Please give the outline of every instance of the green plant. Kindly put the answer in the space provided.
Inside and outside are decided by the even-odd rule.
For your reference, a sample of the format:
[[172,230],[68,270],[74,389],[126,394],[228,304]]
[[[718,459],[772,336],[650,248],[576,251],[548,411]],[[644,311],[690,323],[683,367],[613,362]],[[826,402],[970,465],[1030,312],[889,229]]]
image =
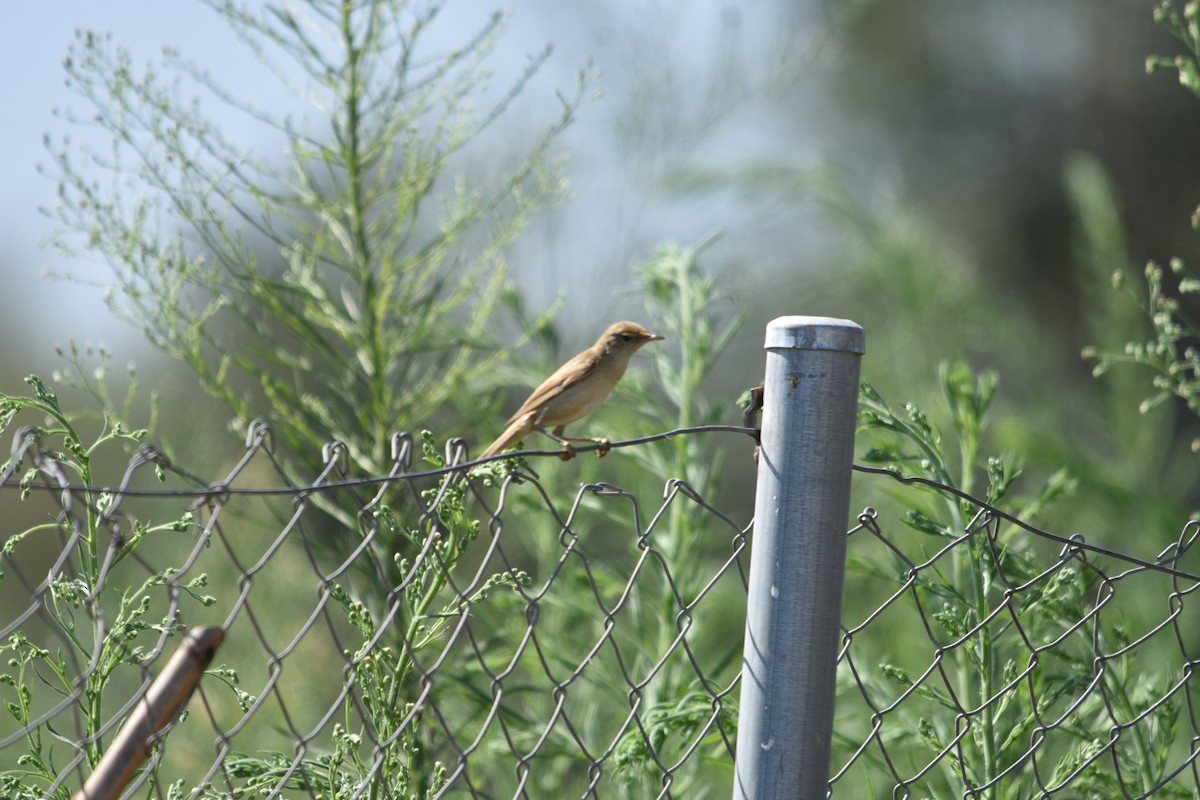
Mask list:
[[[1084,348],[1084,357],[1095,362],[1093,374],[1098,377],[1109,374],[1115,367],[1131,365],[1148,369],[1151,374],[1151,392],[1138,404],[1138,411],[1145,416],[1172,398],[1180,398],[1194,415],[1200,416],[1200,353],[1196,345],[1200,330],[1192,310],[1194,296],[1200,294],[1200,278],[1179,258],[1170,258],[1168,271],[1155,261],[1148,262],[1143,272],[1144,292],[1135,287],[1123,265],[1111,270],[1113,287],[1151,323],[1149,338],[1142,338],[1127,325],[1122,326],[1125,343],[1114,348],[1106,343]],[[1171,57],[1153,56],[1147,59],[1147,71],[1151,73],[1164,69],[1176,70],[1181,85],[1200,98],[1200,2],[1187,2],[1180,11],[1171,0],[1165,0],[1155,9],[1155,19],[1184,44],[1187,53]],[[1193,228],[1200,231],[1200,210],[1199,206],[1191,218]],[[1125,386],[1129,381],[1123,376],[1118,376],[1119,385]],[[1192,443],[1193,451],[1200,451],[1200,439]]]
[[[59,246],[98,254],[111,267],[116,283],[109,297],[115,312],[139,327],[154,346],[186,365],[203,389],[231,410],[238,428],[265,416],[284,455],[311,471],[320,467],[320,447],[333,437],[343,442],[355,465],[374,475],[388,471],[390,434],[454,416],[468,423],[492,410],[476,400],[511,349],[491,336],[503,306],[522,313],[507,276],[503,252],[533,214],[564,196],[565,181],[550,148],[573,118],[588,81],[583,74],[574,95],[562,98],[561,114],[505,169],[484,172],[470,162],[485,131],[507,111],[549,54],[542,51],[498,98],[478,112],[471,104],[487,91],[487,61],[504,29],[504,17],[492,14],[464,44],[441,55],[426,55],[428,30],[445,10],[445,2],[315,0],[257,8],[212,0],[208,3],[296,102],[307,101],[311,117],[267,112],[214,82],[202,67],[167,49],[162,65],[143,67],[109,37],[85,30],[65,61],[70,84],[95,110],[85,118],[112,140],[112,155],[100,158],[65,141],[52,150],[59,173]],[[270,138],[286,155],[282,164],[262,158],[203,114],[200,101],[182,95],[189,85]],[[354,520],[330,508],[344,525]]]
[[[480,663],[470,658],[456,628],[461,624],[475,624],[489,606],[511,604],[514,587],[528,585],[530,576],[517,569],[492,573],[463,593],[462,582],[470,580],[458,566],[483,526],[466,511],[467,482],[450,472],[420,494],[429,512],[415,521],[380,503],[369,506],[365,534],[386,533],[391,540],[408,540],[417,556],[395,554],[392,560],[395,590],[384,601],[357,591],[353,580],[330,582],[326,590],[347,624],[342,680],[354,688],[342,700],[342,717],[328,740],[322,739],[312,756],[300,758],[279,751],[236,752],[225,764],[243,791],[290,789],[335,797],[433,797],[448,784],[448,767],[458,754],[451,740],[469,735],[477,719],[454,711],[464,695],[470,709],[490,698],[487,676],[480,673]],[[434,676],[442,690],[422,700],[424,674],[419,664],[434,662],[453,633],[456,653]],[[436,471],[448,465],[429,431],[424,431],[418,444],[424,466]],[[428,720],[434,715],[452,726],[449,738]],[[486,763],[475,766],[475,771],[485,773],[497,767]]]
[[[31,621],[14,629],[0,645],[4,665],[0,680],[9,721],[0,730],[14,730],[24,740],[26,752],[0,773],[0,793],[7,797],[69,796],[57,778],[77,745],[84,748],[83,770],[95,767],[103,753],[107,718],[128,701],[158,650],[182,633],[181,614],[213,603],[203,592],[208,576],[199,574],[182,583],[171,566],[160,567],[129,583],[116,575],[127,575],[124,566],[157,540],[196,528],[190,512],[158,525],[118,511],[119,499],[114,493],[58,495],[32,488],[46,480],[51,486],[95,484],[97,467],[144,445],[147,429],[131,429],[113,412],[72,412],[65,409],[56,391],[34,375],[26,380],[32,391],[28,396],[0,395],[0,433],[9,433],[20,420],[33,421],[16,432],[14,454],[0,469],[3,476],[20,475],[18,486],[5,487],[7,497],[20,496],[45,519],[6,536],[0,551],[0,581],[14,582],[13,572],[26,576],[49,541],[61,546],[42,583],[28,587]],[[99,353],[100,367],[93,369],[84,364],[94,353],[71,346],[64,354],[71,369],[58,375],[63,386],[73,385],[106,407],[116,399],[109,391],[109,354]],[[136,375],[130,369],[123,407],[131,409],[137,389]],[[5,520],[18,521],[24,510],[15,504],[7,509]]]
[[[732,684],[740,660],[743,588],[733,567],[708,586],[741,535],[718,520],[711,507],[722,487],[722,451],[711,435],[681,435],[668,440],[615,450],[601,461],[585,452],[563,469],[548,464],[541,492],[518,484],[507,487],[507,516],[521,520],[521,546],[531,551],[534,577],[555,576],[553,584],[538,600],[537,636],[552,671],[574,677],[568,687],[573,735],[583,742],[616,746],[609,764],[632,797],[660,791],[664,777],[660,764],[672,763],[703,738],[693,759],[670,775],[672,794],[696,798],[725,791],[713,782],[713,764],[731,765],[713,715],[728,736],[736,729],[736,701],[725,695],[717,704],[713,698]],[[637,270],[648,313],[647,326],[668,340],[651,351],[652,373],[637,356],[609,402],[587,420],[588,430],[618,441],[671,430],[718,423],[737,416],[735,397],[713,400],[707,380],[745,317],[732,314],[717,281],[700,267],[701,248],[665,246]],[[562,795],[566,776],[580,773],[586,760],[577,743],[565,739],[560,725],[551,741],[559,747],[539,755],[534,796]],[[524,659],[521,686],[545,694],[543,665]],[[578,476],[604,483],[580,489],[568,513],[559,487]],[[502,461],[480,472],[495,483],[508,472]],[[550,711],[521,709],[513,715],[532,720]],[[631,706],[637,707],[637,724],[628,724],[615,742],[612,737],[628,721]],[[599,641],[605,644],[582,664],[579,659]],[[665,506],[645,505],[645,498],[661,496]],[[743,441],[748,461],[754,445],[747,436]],[[574,570],[586,563],[586,576]]]
[[[1130,286],[1125,271],[1113,273],[1113,286],[1123,292],[1142,310],[1152,326],[1152,339],[1128,342],[1120,351],[1091,347],[1084,349],[1084,356],[1095,361],[1094,376],[1101,377],[1118,365],[1134,365],[1147,368],[1153,373],[1151,383],[1153,391],[1139,403],[1138,409],[1144,415],[1173,397],[1182,399],[1194,414],[1200,415],[1200,354],[1194,344],[1200,334],[1200,328],[1180,300],[1172,296],[1164,285],[1164,271],[1158,263],[1150,262],[1144,270],[1146,293],[1144,297]],[[1175,257],[1170,263],[1170,271],[1174,278],[1177,291],[1184,297],[1200,294],[1200,278],[1190,272],[1182,260]],[[1200,450],[1200,439],[1192,444],[1193,450]]]
[[[1155,789],[1165,796],[1187,796],[1179,784],[1168,782],[1168,755],[1178,744],[1178,697],[1165,700],[1175,659],[1146,655],[1162,644],[1128,647],[1147,605],[1123,586],[1109,604],[1110,585],[1082,560],[1059,563],[1017,519],[1030,524],[1052,503],[1073,491],[1076,483],[1062,471],[1050,477],[1031,498],[1013,495],[1022,470],[1010,457],[985,457],[985,416],[998,384],[994,373],[975,374],[962,362],[941,367],[940,380],[949,411],[950,437],[913,403],[897,411],[866,383],[860,397],[860,426],[873,446],[862,458],[900,475],[930,481],[898,489],[880,520],[896,513],[911,533],[883,533],[894,550],[850,548],[847,583],[858,587],[848,595],[843,624],[852,629],[859,618],[869,626],[853,637],[858,674],[839,671],[839,692],[869,698],[873,708],[888,708],[881,742],[892,760],[871,748],[859,762],[860,779],[873,785],[888,780],[888,770],[916,773],[929,761],[937,765],[914,784],[927,797],[951,797],[967,789],[987,798],[1019,798],[1068,785],[1088,798]],[[864,740],[850,732],[863,730],[864,719],[842,716],[834,756],[844,762]],[[1136,720],[1109,756],[1094,758],[1106,744],[1098,735],[1119,720]],[[901,588],[911,604],[886,601]],[[1010,518],[994,514],[989,508],[1002,503]],[[968,498],[981,490],[986,507]],[[907,635],[923,628],[928,641]],[[903,639],[888,634],[889,629],[907,631]],[[1030,768],[1032,757],[1040,766],[1040,776]],[[886,614],[891,624],[875,621]]]
[[[1098,377],[1110,371],[1114,366],[1131,364],[1149,368],[1154,375],[1152,379],[1153,392],[1140,403],[1139,410],[1145,414],[1173,396],[1182,399],[1193,413],[1200,415],[1200,357],[1195,346],[1200,328],[1183,303],[1171,295],[1164,281],[1166,274],[1159,264],[1151,261],[1144,270],[1146,293],[1142,295],[1131,287],[1125,269],[1112,270],[1113,287],[1126,295],[1151,323],[1154,335],[1148,340],[1127,342],[1119,351],[1094,346],[1085,349],[1084,356],[1097,362],[1093,373]],[[1188,2],[1180,12],[1170,0],[1165,0],[1155,9],[1155,19],[1184,44],[1189,53],[1172,57],[1153,56],[1147,59],[1147,71],[1152,73],[1161,69],[1177,70],[1181,85],[1200,98],[1200,3]],[[1191,272],[1181,258],[1172,258],[1169,264],[1174,287],[1184,298],[1200,293],[1200,279]],[[1192,226],[1200,231],[1200,206],[1192,216]]]
[[[270,113],[213,80],[202,67],[170,49],[156,65],[139,67],[131,53],[106,36],[84,30],[66,60],[69,83],[93,111],[72,121],[93,126],[111,140],[111,154],[101,157],[66,140],[50,143],[59,175],[59,246],[100,255],[116,281],[109,298],[114,311],[140,328],[152,345],[183,364],[201,388],[231,411],[238,428],[258,418],[269,422],[278,460],[309,476],[323,468],[322,444],[338,439],[347,470],[376,476],[390,472],[393,431],[439,423],[467,426],[493,411],[484,397],[515,343],[493,338],[506,309],[530,337],[544,330],[555,309],[528,318],[509,281],[504,254],[531,216],[565,196],[562,163],[551,153],[558,136],[572,121],[589,81],[587,73],[561,102],[560,112],[503,166],[480,147],[550,54],[543,50],[500,94],[490,94],[488,64],[506,18],[490,14],[459,46],[438,54],[428,33],[445,13],[446,2],[315,0],[258,7],[212,0],[208,4],[284,88],[279,94],[310,105],[295,113]],[[441,589],[469,535],[467,520],[442,520],[463,498],[442,498],[436,522],[460,534],[438,551],[442,573],[415,573],[411,559],[430,531],[401,522],[417,504],[392,496],[396,511],[360,526],[361,503],[350,493],[319,493],[306,499],[325,512],[330,535],[315,538],[318,546],[346,550],[355,533],[372,535],[373,554],[354,563],[358,574],[332,590],[353,627],[392,615],[405,620],[384,650],[358,654],[372,725],[398,732],[393,714],[412,686],[412,648],[439,635]],[[419,761],[415,727],[389,745],[387,766],[405,765],[405,774],[375,775],[374,796],[389,795],[388,779],[408,790],[437,784],[432,763]],[[223,132],[188,89],[270,138],[283,161],[262,158],[245,144],[247,135]],[[326,765],[333,783],[355,759],[344,728]],[[269,780],[270,756],[240,759],[239,774]],[[224,516],[288,513],[277,506],[235,507]]]
[[[714,610],[723,602],[714,597],[681,620],[681,603],[690,604],[728,553],[728,540],[717,536],[712,511],[697,502],[675,502],[653,543],[672,572],[673,583],[664,582],[655,589],[638,587],[648,608],[658,609],[640,635],[653,644],[647,654],[667,653],[682,626],[692,622],[688,640],[704,652],[704,673],[698,676],[681,657],[671,658],[657,680],[647,687],[645,713],[649,744],[640,730],[630,731],[620,745],[644,757],[639,761],[630,757],[622,774],[628,778],[638,776],[648,790],[660,776],[656,763],[642,748],[653,743],[655,759],[664,759],[689,747],[699,731],[714,715],[713,695],[728,687],[741,658],[742,614],[723,615]],[[738,415],[735,397],[713,398],[709,378],[748,315],[737,311],[718,280],[701,269],[701,256],[711,239],[691,248],[664,244],[637,272],[654,329],[667,337],[666,346],[655,351],[653,384],[642,373],[632,378],[622,400],[635,410],[639,429],[666,430],[727,423]],[[713,436],[681,436],[653,447],[634,449],[633,456],[651,482],[682,480],[689,494],[713,504],[722,489],[725,447],[715,447]],[[694,772],[671,786],[687,797],[723,791],[711,785],[711,777]],[[717,707],[726,735],[736,736],[737,702],[729,697]],[[716,733],[711,732],[704,742],[710,768],[714,762],[732,767]],[[719,594],[738,608],[743,588],[726,579]],[[746,458],[752,451],[752,440],[725,439],[723,443],[742,444]],[[723,592],[737,591],[736,599]]]

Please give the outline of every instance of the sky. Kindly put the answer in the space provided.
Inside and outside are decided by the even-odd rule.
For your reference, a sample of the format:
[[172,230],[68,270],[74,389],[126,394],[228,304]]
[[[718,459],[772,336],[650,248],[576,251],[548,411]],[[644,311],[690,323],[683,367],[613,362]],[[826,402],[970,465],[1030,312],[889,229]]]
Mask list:
[[[0,126],[0,151],[3,155],[0,188],[0,272],[4,287],[0,308],[6,316],[28,308],[42,309],[53,321],[44,327],[50,345],[61,345],[72,339],[113,344],[137,334],[114,320],[104,306],[101,289],[45,278],[46,273],[70,273],[94,278],[97,265],[59,257],[47,243],[55,224],[38,210],[55,204],[55,182],[37,168],[50,166],[44,139],[47,133],[60,134],[66,129],[54,110],[81,105],[65,86],[62,62],[78,29],[110,30],[126,41],[144,43],[175,41],[182,46],[200,47],[216,33],[219,22],[199,4],[138,2],[133,0],[114,0],[101,4],[79,0],[58,0],[52,3],[7,3],[0,6],[0,69],[8,78],[0,83],[0,108],[4,108],[5,123]],[[5,357],[23,362],[45,361],[47,353],[9,353]]]

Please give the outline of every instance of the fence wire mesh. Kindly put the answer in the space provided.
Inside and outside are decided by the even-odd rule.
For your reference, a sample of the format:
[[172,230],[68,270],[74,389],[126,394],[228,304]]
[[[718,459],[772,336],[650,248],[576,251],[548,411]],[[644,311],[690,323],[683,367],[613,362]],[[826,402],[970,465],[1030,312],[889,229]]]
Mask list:
[[[188,628],[215,624],[226,640],[183,715],[162,732],[127,797],[722,797],[731,794],[750,541],[749,497],[718,502],[679,480],[628,488],[595,481],[567,489],[568,473],[537,462],[544,479],[526,466],[498,479],[465,480],[457,445],[440,454],[407,436],[394,437],[394,470],[387,476],[349,476],[341,445],[327,447],[321,474],[299,483],[273,455],[269,429],[256,425],[242,457],[217,484],[203,481],[145,446],[110,490],[99,477],[73,485],[58,453],[28,430],[19,432],[3,486],[2,673],[7,715],[0,729],[0,796],[68,796],[80,789]],[[902,521],[867,508],[850,529],[830,794],[835,797],[1195,797],[1200,786],[1200,686],[1195,678],[1200,640],[1194,522],[1156,559],[1145,561],[1035,529],[980,501],[934,486],[908,487],[891,476],[862,472],[858,493],[917,492],[963,522],[957,528],[915,511]]]
[[[860,473],[906,484],[906,503],[923,495],[902,519],[886,524],[872,507],[863,511],[849,533],[831,792],[834,797],[890,796],[897,797],[1197,797],[1200,790],[1200,680],[1196,675],[1200,646],[1200,565],[1195,546],[1200,525],[1192,520],[1157,558],[1146,560],[1090,544],[1083,535],[1064,537],[1033,527],[995,507],[934,482],[858,466]],[[941,517],[962,521],[956,527],[935,522],[933,505],[942,505]]]
[[[648,493],[595,482],[561,493],[524,467],[495,482],[463,478],[456,447],[421,470],[422,443],[396,436],[393,475],[363,479],[342,473],[346,452],[329,446],[321,475],[299,487],[271,454],[269,430],[252,431],[245,454],[221,481],[210,486],[173,466],[151,447],[138,452],[113,490],[71,486],[53,453],[31,437],[18,445],[28,484],[41,483],[23,505],[39,506],[46,522],[5,543],[6,622],[2,630],[14,703],[0,742],[8,767],[3,796],[65,795],[80,788],[138,697],[190,627],[215,624],[225,630],[224,644],[183,718],[162,734],[133,791],[141,796],[484,797],[695,796],[731,777],[713,776],[712,760],[731,764],[735,737],[731,695],[738,683],[741,621],[746,593],[748,520],[735,521],[682,481],[667,481]],[[5,484],[6,515],[15,513],[20,487]],[[284,488],[260,491],[243,487],[247,482]]]

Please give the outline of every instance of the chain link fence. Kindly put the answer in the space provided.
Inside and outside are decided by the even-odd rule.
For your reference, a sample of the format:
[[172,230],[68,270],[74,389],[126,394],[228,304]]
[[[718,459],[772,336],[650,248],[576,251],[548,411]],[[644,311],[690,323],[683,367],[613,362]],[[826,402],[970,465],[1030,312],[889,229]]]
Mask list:
[[[10,712],[0,733],[6,796],[65,796],[79,791],[187,630],[215,625],[224,640],[183,716],[156,736],[149,761],[133,782],[132,797],[422,797],[695,796],[728,778],[732,756],[748,551],[748,519],[734,519],[680,480],[632,491],[602,482],[562,490],[565,473],[544,481],[526,466],[499,478],[464,478],[456,445],[444,456],[405,436],[396,437],[393,475],[350,477],[340,444],[327,448],[325,471],[299,487],[272,456],[269,429],[257,425],[240,460],[220,481],[209,485],[143,446],[111,490],[70,484],[55,452],[26,431],[2,489],[6,519],[35,510],[45,521],[5,541],[4,644]],[[20,485],[9,479],[19,463],[31,468]]]
[[[297,480],[273,453],[270,429],[255,425],[240,459],[214,484],[144,445],[130,462],[75,475],[80,455],[34,428],[18,431],[0,492],[5,527],[2,555],[0,797],[473,797],[727,797],[746,790],[733,761],[746,730],[745,686],[743,633],[752,596],[752,504],[747,496],[705,496],[685,481],[649,477],[626,487],[577,478],[610,462],[559,464],[552,453],[536,453],[468,475],[463,445],[396,435],[390,475],[353,475],[344,444],[327,446],[320,474]],[[845,546],[841,618],[816,619],[837,643],[828,763],[818,782],[832,797],[1196,797],[1200,786],[1200,564],[1195,547],[1200,523],[1190,521],[1156,557],[1143,559],[1033,527],[1011,512],[936,482],[858,466],[853,492],[873,505],[830,534]],[[750,429],[708,427],[614,444],[613,460],[678,436],[697,436],[750,462]],[[821,676],[802,648],[760,651],[788,678]],[[824,735],[812,718],[779,719],[806,742]],[[800,607],[776,615],[774,633],[785,639]],[[764,434],[762,471],[778,469]],[[766,594],[784,594],[785,573]]]
[[996,507],[938,484],[859,466],[872,481],[901,482],[908,494],[933,498],[967,521],[960,529],[942,528],[913,510],[901,520],[885,521],[873,507],[865,509],[849,532],[847,585],[838,666],[837,718],[830,784],[832,796],[950,797],[1195,798],[1200,788],[1200,563],[1197,545],[1200,523],[1189,521],[1157,558],[1146,560],[1089,544],[1083,535],[1065,537],[1031,526]]

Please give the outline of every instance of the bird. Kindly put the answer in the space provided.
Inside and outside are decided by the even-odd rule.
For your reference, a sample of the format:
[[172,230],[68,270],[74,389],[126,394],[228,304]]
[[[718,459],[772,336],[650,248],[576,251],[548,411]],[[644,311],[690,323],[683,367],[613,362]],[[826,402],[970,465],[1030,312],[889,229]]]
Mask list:
[[608,451],[609,442],[605,439],[563,437],[564,427],[590,414],[606,400],[622,377],[633,354],[648,342],[664,340],[638,323],[624,321],[610,325],[592,346],[568,360],[535,389],[508,421],[505,431],[480,454],[480,459],[492,456],[515,445],[535,430],[548,435],[564,447],[562,458],[566,461],[575,455],[571,442],[591,442],[601,445],[600,457]]

